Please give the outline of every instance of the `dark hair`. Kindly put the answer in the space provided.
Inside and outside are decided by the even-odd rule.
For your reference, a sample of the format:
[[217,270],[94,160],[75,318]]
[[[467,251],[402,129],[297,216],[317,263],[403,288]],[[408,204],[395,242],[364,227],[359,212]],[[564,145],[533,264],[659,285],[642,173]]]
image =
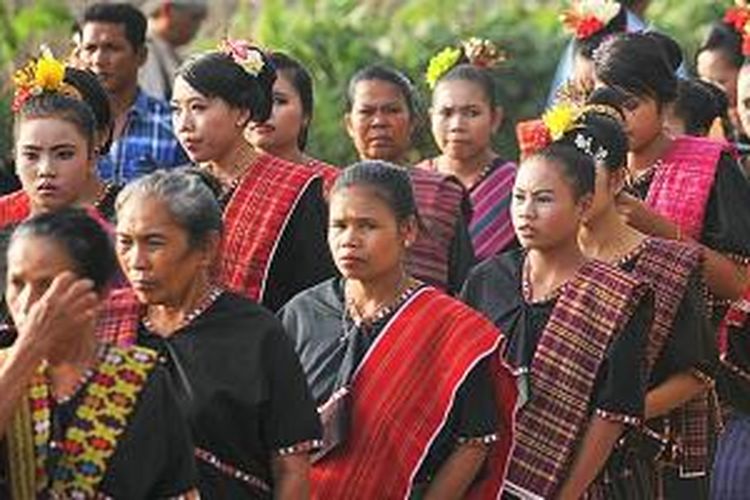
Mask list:
[[702,136],[707,135],[712,125],[717,118],[724,120],[728,119],[728,99],[724,91],[715,85],[700,79],[679,80],[678,87],[678,95],[673,105],[674,114],[685,123],[685,133],[689,135]]
[[267,121],[272,112],[273,100],[272,88],[276,78],[276,71],[266,54],[259,50],[263,60],[263,66],[257,76],[248,72],[229,55],[218,51],[195,56],[189,59],[178,69],[176,76],[182,77],[190,86],[208,98],[219,97],[233,107],[250,110],[250,120],[260,122]]
[[95,146],[95,139],[97,128],[97,122],[94,113],[89,105],[79,99],[60,93],[46,92],[33,96],[26,100],[17,114],[18,118],[15,123],[16,133],[22,121],[40,118],[58,118],[74,125],[87,141],[89,154],[93,154]]
[[372,189],[377,197],[390,207],[399,223],[404,221],[411,217],[415,217],[419,221],[418,213],[411,182],[407,170],[391,163],[379,160],[365,160],[354,164],[344,169],[337,178],[331,190],[331,197],[340,190],[356,186],[364,186]]
[[605,40],[618,33],[626,32],[627,24],[627,12],[625,8],[621,6],[617,15],[613,18],[599,31],[584,39],[574,38],[574,49],[576,53],[588,59],[593,59],[593,55],[595,51]]
[[127,184],[117,196],[115,207],[118,213],[122,210],[123,206],[133,199],[138,203],[145,197],[154,197],[163,203],[171,216],[187,234],[191,245],[204,245],[213,232],[221,233],[223,225],[221,208],[217,199],[217,188],[216,183],[194,169],[176,169],[174,170],[158,170],[152,173],[138,178]]
[[147,20],[143,13],[135,7],[127,3],[97,3],[91,5],[85,10],[81,26],[91,22],[107,23],[123,25],[126,37],[133,49],[137,52],[143,47],[145,43],[147,24]]
[[651,97],[660,105],[671,102],[676,98],[677,84],[676,70],[682,63],[681,49],[677,43],[667,36],[653,32],[646,33],[625,33],[613,36],[601,44],[594,57],[596,77],[609,86],[616,87],[634,95]]
[[491,108],[495,108],[498,104],[496,88],[494,79],[490,69],[481,68],[467,62],[462,62],[452,68],[439,78],[436,83],[436,88],[441,82],[452,81],[467,81],[475,84],[479,86],[484,94]]
[[616,102],[621,98],[615,89],[602,88],[594,91],[589,98],[583,113],[577,122],[579,126],[565,134],[559,142],[578,147],[576,143],[579,134],[583,135],[584,139],[591,141],[587,148],[594,154],[601,149],[606,151],[606,156],[600,161],[608,170],[616,170],[626,166],[629,147],[628,138],[623,128],[624,114]]
[[64,81],[73,87],[80,93],[83,100],[90,108],[96,120],[97,131],[107,140],[99,147],[99,153],[103,155],[107,154],[111,145],[112,141],[114,123],[108,95],[96,76],[93,72],[87,70],[83,70],[67,66],[65,69]]
[[715,22],[711,27],[706,37],[701,44],[696,53],[696,63],[699,54],[705,51],[715,51],[720,52],[731,65],[738,69],[743,65],[745,59],[742,52],[742,36],[731,26],[722,22]]
[[521,168],[524,164],[536,159],[541,159],[555,164],[560,170],[571,189],[575,200],[580,200],[583,196],[594,193],[595,177],[595,166],[593,158],[580,150],[575,146],[564,141],[554,142],[543,149],[529,156],[521,164]]
[[[300,99],[304,116],[311,120],[313,115],[313,105],[314,101],[313,84],[312,78],[308,70],[297,60],[282,52],[274,52],[269,55],[269,60],[276,69],[277,73],[283,73],[289,79],[296,91]],[[301,129],[297,140],[297,144],[300,151],[304,151],[307,143],[309,124]]]
[[356,72],[349,81],[347,89],[347,110],[351,111],[354,101],[354,97],[357,84],[364,81],[383,81],[391,84],[397,87],[406,102],[408,110],[413,120],[419,117],[420,105],[416,92],[412,83],[406,75],[392,68],[380,65],[370,65]]
[[20,238],[29,237],[49,238],[62,247],[74,263],[76,272],[79,277],[92,280],[96,291],[101,293],[108,286],[114,277],[117,270],[117,263],[110,237],[100,223],[90,216],[85,210],[78,208],[66,208],[55,211],[36,215],[22,222],[13,232],[9,247]]

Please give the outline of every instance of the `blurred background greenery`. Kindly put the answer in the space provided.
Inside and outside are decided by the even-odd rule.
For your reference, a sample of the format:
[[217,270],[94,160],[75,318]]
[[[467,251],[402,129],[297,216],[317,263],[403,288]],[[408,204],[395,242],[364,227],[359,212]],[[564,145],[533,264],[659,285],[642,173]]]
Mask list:
[[[497,72],[498,92],[506,112],[506,124],[496,136],[498,150],[509,159],[517,155],[513,125],[516,121],[538,115],[543,107],[553,72],[566,41],[558,20],[562,2],[537,0],[350,0],[210,0],[211,15],[189,50],[201,50],[212,47],[224,35],[252,38],[271,48],[284,50],[303,61],[313,73],[316,85],[315,115],[309,146],[311,155],[343,166],[354,159],[354,151],[346,137],[342,122],[347,79],[358,69],[370,63],[381,62],[401,69],[413,79],[421,93],[426,108],[429,98],[422,76],[430,57],[443,47],[471,35],[492,39],[508,54],[509,59]],[[10,78],[14,62],[21,62],[43,42],[50,44],[60,55],[69,51],[71,27],[76,15],[87,2],[54,0],[3,0],[0,10],[0,158],[8,158],[11,149]],[[692,58],[699,41],[712,21],[719,19],[731,0],[652,0],[645,16],[650,22],[679,41],[683,46],[688,67],[692,69]],[[418,154],[425,156],[434,154],[434,147],[424,127],[417,143]]]

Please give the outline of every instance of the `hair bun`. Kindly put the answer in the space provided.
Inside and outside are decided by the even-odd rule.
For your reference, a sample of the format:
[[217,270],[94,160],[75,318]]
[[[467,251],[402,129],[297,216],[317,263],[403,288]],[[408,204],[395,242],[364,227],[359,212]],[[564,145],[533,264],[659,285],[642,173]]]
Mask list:
[[682,50],[679,44],[673,39],[665,34],[654,31],[649,31],[644,34],[658,44],[666,61],[673,72],[676,72],[683,62]]

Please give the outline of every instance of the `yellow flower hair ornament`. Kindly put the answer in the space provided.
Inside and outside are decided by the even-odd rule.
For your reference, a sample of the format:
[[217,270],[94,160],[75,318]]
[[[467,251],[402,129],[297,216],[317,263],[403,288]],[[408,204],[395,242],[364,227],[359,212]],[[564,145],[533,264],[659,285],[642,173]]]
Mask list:
[[434,56],[429,62],[426,74],[426,81],[430,89],[434,89],[439,79],[454,67],[463,62],[467,62],[472,65],[481,68],[490,68],[506,60],[505,53],[500,50],[489,40],[474,37],[462,42],[459,47],[447,47]]
[[566,102],[562,102],[557,104],[545,112],[542,117],[542,121],[548,130],[552,141],[559,140],[567,132],[573,129],[577,125],[577,121],[581,114],[580,109],[571,103]]
[[64,83],[65,69],[65,63],[55,58],[48,47],[42,47],[40,58],[29,61],[23,68],[16,71],[13,78],[15,90],[12,108],[14,112],[18,112],[29,98],[46,92],[55,93],[62,93],[80,99],[80,94],[71,86]]
[[426,74],[426,80],[430,89],[434,89],[438,81],[442,76],[459,63],[462,55],[463,55],[461,49],[451,47],[447,47],[441,51],[430,59]]
[[245,40],[240,39],[236,40],[226,38],[220,42],[219,50],[232,58],[234,62],[241,66],[251,75],[255,77],[259,76],[265,65],[265,61],[262,51],[256,46]]

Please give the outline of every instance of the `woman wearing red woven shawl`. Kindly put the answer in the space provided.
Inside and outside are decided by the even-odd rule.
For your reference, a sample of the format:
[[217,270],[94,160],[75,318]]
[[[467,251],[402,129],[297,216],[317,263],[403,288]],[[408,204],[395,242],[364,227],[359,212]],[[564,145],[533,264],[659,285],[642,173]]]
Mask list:
[[722,374],[719,387],[722,396],[729,405],[731,411],[719,440],[711,476],[711,498],[718,500],[740,500],[747,497],[750,486],[750,320],[750,288],[742,298],[732,305],[719,328],[719,347],[722,365]]
[[[468,229],[471,208],[467,193],[457,178],[422,169],[408,168],[408,172],[413,186],[416,202],[424,226],[407,255],[407,267],[410,273],[420,280],[454,294],[459,291],[469,269],[474,264],[475,255]],[[348,93],[349,110],[345,117],[346,127],[361,160],[381,160],[404,166],[410,165],[409,155],[412,137],[417,129],[419,117],[416,94],[410,81],[405,75],[391,68],[376,65],[364,68],[355,74],[349,82]]]
[[[591,202],[595,175],[593,159],[573,144],[553,143],[522,162],[515,179],[511,211],[514,227],[523,249],[490,258],[472,270],[462,293],[466,302],[489,317],[506,336],[505,356],[518,373],[525,398],[516,415],[516,438],[504,490],[511,498],[536,499],[555,498],[576,499],[587,493],[598,495],[605,486],[597,478],[627,422],[636,423],[643,419],[645,381],[641,369],[646,334],[650,328],[652,304],[645,284],[613,266],[584,257],[577,242],[580,225]],[[552,125],[567,121],[566,111],[561,109],[549,117]]]
[[[582,250],[589,257],[613,264],[650,284],[655,292],[654,317],[646,349],[647,388],[644,417],[648,430],[633,430],[626,444],[618,450],[606,471],[610,481],[621,487],[620,494],[628,498],[646,498],[663,496],[667,498],[708,498],[708,474],[715,433],[715,393],[712,388],[718,361],[712,329],[708,323],[705,302],[702,292],[702,274],[700,250],[697,246],[647,236],[630,227],[618,213],[615,199],[625,183],[628,142],[623,128],[624,118],[619,109],[595,103],[608,100],[609,89],[599,89],[593,94],[577,120],[575,128],[564,135],[565,142],[584,144],[596,162],[596,181],[594,201],[585,218],[579,237]],[[679,443],[679,454],[657,457],[649,453],[645,444],[655,442],[652,431],[658,433],[664,442]]]
[[[95,169],[97,157],[108,149],[111,138],[112,121],[107,95],[94,74],[65,66],[46,52],[39,61],[31,62],[16,75],[15,122],[15,163],[23,189],[0,198],[0,275],[5,275],[5,253],[10,235],[16,226],[30,215],[57,210],[71,206],[92,206],[103,218],[110,219],[113,214],[114,197],[119,189],[100,180]],[[77,144],[78,154],[70,155],[73,144]],[[43,74],[51,74],[52,78],[41,80]],[[4,288],[4,281],[0,280],[0,293]]]
[[180,420],[180,410],[165,371],[158,365],[156,352],[140,347],[118,347],[100,343],[96,337],[96,321],[117,267],[109,235],[83,210],[68,208],[35,216],[21,223],[12,235],[8,255],[7,301],[17,335],[12,346],[0,352],[0,387],[3,397],[0,407],[0,427],[4,442],[0,454],[0,497],[22,500],[56,498],[73,499],[125,498],[129,499],[192,498],[196,482],[195,466],[191,457],[192,444],[187,426]]
[[618,207],[628,223],[643,233],[670,239],[695,241],[700,243],[703,251],[705,280],[711,292],[720,299],[737,299],[746,287],[746,272],[732,260],[744,261],[750,254],[750,215],[745,208],[750,197],[750,187],[736,161],[727,151],[726,144],[695,137],[671,137],[665,132],[664,121],[667,105],[675,98],[677,86],[674,70],[681,59],[679,46],[662,34],[621,34],[601,44],[594,61],[598,87],[607,86],[620,93],[619,105],[624,111],[629,144],[627,189],[618,196]]
[[249,121],[266,121],[272,110],[272,88],[277,74],[263,52],[246,42],[226,40],[219,51],[206,53],[188,60],[178,71],[172,96],[173,128],[190,159],[215,176],[223,186],[221,201],[224,206],[225,230],[219,277],[225,286],[275,311],[296,293],[333,275],[334,267],[325,243],[325,203],[322,190],[322,179],[315,171],[255,150],[243,136]]
[[325,192],[329,192],[339,172],[338,168],[311,157],[305,152],[313,114],[313,82],[309,71],[297,60],[281,52],[273,52],[268,55],[270,62],[277,71],[277,78],[273,86],[273,109],[269,118],[264,122],[251,122],[247,132],[248,139],[254,147],[261,151],[300,165],[304,165],[319,173],[324,178]]
[[515,243],[509,212],[510,198],[516,165],[501,158],[492,148],[492,136],[502,122],[502,108],[498,106],[491,67],[502,59],[502,54],[490,42],[472,38],[459,48],[447,48],[431,60],[427,75],[428,83],[433,89],[431,117],[433,138],[443,154],[420,163],[417,167],[456,176],[468,191],[472,206],[472,213],[469,229],[476,256],[481,260],[499,253]]
[[324,424],[324,447],[314,463],[312,473],[312,498],[326,500],[361,498],[496,498],[502,485],[507,455],[511,443],[516,386],[500,355],[501,336],[493,325],[457,300],[409,276],[404,267],[404,254],[416,239],[419,223],[408,175],[399,167],[379,161],[364,161],[342,171],[331,193],[329,243],[342,278],[333,279],[297,295],[281,312],[287,331],[296,346]]

